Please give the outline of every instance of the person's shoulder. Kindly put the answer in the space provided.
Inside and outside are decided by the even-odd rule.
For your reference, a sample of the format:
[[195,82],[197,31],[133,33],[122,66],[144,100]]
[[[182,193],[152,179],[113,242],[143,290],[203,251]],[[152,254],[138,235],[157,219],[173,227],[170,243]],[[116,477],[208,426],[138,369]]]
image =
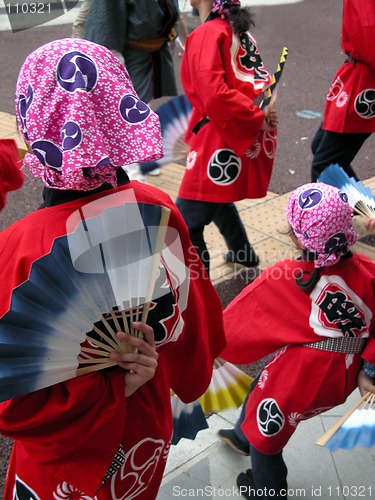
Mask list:
[[359,252],[355,252],[351,260],[353,265],[356,266],[363,266],[368,269],[375,270],[375,262],[371,257]]
[[149,203],[154,203],[160,205],[166,204],[168,206],[175,206],[169,194],[159,188],[152,185],[136,181],[132,181],[128,184],[127,184],[125,189],[133,189],[135,194],[139,198],[138,202],[142,200]]
[[231,27],[228,21],[220,18],[216,18],[209,21],[203,23],[198,26],[192,31],[188,37],[188,39],[193,40],[198,40],[204,39],[208,37],[213,38],[213,37],[217,38],[225,36],[232,33]]

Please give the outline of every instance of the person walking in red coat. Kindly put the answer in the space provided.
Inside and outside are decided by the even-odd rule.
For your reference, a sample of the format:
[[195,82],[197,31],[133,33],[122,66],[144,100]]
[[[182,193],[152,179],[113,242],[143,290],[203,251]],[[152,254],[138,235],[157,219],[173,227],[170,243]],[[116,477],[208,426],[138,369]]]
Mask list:
[[311,146],[313,157],[311,168],[311,178],[313,182],[317,181],[323,170],[333,163],[341,166],[349,176],[359,180],[358,176],[351,164],[353,160],[364,143],[375,130],[375,0],[368,0],[361,2],[354,0],[343,0],[343,10],[341,44],[346,60],[337,70],[327,95],[323,121],[314,138]]

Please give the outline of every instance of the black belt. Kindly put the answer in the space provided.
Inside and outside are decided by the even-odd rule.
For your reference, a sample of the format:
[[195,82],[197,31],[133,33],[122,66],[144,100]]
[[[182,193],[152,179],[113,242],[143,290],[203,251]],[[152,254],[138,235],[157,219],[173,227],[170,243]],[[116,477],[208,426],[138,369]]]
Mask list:
[[205,117],[197,123],[192,130],[193,133],[196,134],[210,121],[208,117]]
[[360,354],[366,344],[367,338],[348,337],[344,337],[332,338],[330,337],[323,340],[304,344],[303,345],[307,347],[326,351],[339,353],[352,354]]

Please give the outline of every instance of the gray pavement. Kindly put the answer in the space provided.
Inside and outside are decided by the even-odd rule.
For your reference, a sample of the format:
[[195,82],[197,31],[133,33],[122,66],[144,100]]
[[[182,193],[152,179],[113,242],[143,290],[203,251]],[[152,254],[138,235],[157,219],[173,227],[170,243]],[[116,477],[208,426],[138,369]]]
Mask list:
[[[271,71],[275,69],[283,46],[290,48],[277,103],[280,120],[278,153],[270,187],[272,193],[283,194],[308,181],[311,158],[310,143],[319,122],[319,115],[323,110],[325,96],[336,68],[343,59],[339,45],[341,14],[341,3],[337,0],[307,0],[274,5],[266,0],[261,3],[248,0],[248,4],[253,5],[256,15],[255,37],[259,43],[265,63]],[[313,443],[354,401],[359,395],[355,392],[344,405],[323,415],[301,423],[284,452],[289,471],[289,498],[321,499],[369,499],[375,496],[374,469],[375,451],[361,448],[333,453]],[[162,487],[157,500],[171,499],[175,497],[218,498],[239,499],[239,493],[235,486],[237,474],[249,467],[249,459],[238,455],[217,440],[216,431],[223,427],[231,427],[238,414],[238,410],[222,412],[209,418],[209,429],[199,433],[195,441],[182,440],[176,447],[172,447]],[[8,30],[0,31],[0,62],[2,70],[0,93],[0,111],[14,114],[13,101],[14,87],[19,68],[27,54],[36,47],[53,39],[71,35],[71,17],[65,19],[66,24],[54,24],[14,34]],[[40,201],[40,184],[28,179],[22,191],[22,197],[17,193],[10,193],[7,208],[1,213],[0,228],[36,208]],[[374,138],[370,137],[353,164],[363,180],[373,177],[375,160]],[[189,12],[186,2],[181,1],[183,11]],[[0,28],[4,17],[0,14]],[[175,70],[178,76],[178,60]]]
[[[375,449],[356,448],[350,451],[342,450],[332,453],[326,448],[314,444],[359,398],[359,392],[355,391],[348,399],[346,403],[322,415],[301,423],[285,449],[284,458],[289,469],[288,480],[288,499],[316,500],[318,498],[324,500],[336,499],[345,500],[362,498],[368,500],[375,497],[374,469]],[[236,486],[236,478],[239,473],[251,467],[251,459],[240,455],[218,440],[216,433],[221,428],[232,428],[240,410],[232,411],[228,410],[208,418],[209,429],[200,431],[195,441],[182,440],[176,447],[172,447],[158,500],[169,500],[173,498],[184,497],[221,499],[234,499],[241,497]]]

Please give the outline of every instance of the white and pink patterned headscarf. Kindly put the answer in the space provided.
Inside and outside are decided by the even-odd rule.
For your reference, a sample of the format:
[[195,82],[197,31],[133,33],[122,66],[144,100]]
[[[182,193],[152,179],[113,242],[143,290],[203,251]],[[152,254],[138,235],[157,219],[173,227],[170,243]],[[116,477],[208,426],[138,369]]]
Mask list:
[[219,14],[223,19],[228,17],[230,12],[230,8],[234,6],[241,6],[241,4],[240,0],[214,0],[211,12]]
[[20,71],[16,88],[16,112],[19,128],[26,142],[35,154],[26,154],[24,162],[34,176],[41,179],[46,186],[56,189],[92,190],[106,182],[116,186],[116,168],[141,161],[153,161],[163,156],[159,118],[136,94],[126,69],[108,49],[86,40],[68,38],[50,42],[37,49],[28,56]]
[[322,183],[309,183],[298,188],[290,194],[287,205],[287,218],[296,236],[303,246],[312,252],[316,252],[315,267],[331,266],[337,263],[343,255],[347,253],[351,245],[355,243],[358,237],[352,226],[353,211],[348,202],[347,195],[335,187]]

